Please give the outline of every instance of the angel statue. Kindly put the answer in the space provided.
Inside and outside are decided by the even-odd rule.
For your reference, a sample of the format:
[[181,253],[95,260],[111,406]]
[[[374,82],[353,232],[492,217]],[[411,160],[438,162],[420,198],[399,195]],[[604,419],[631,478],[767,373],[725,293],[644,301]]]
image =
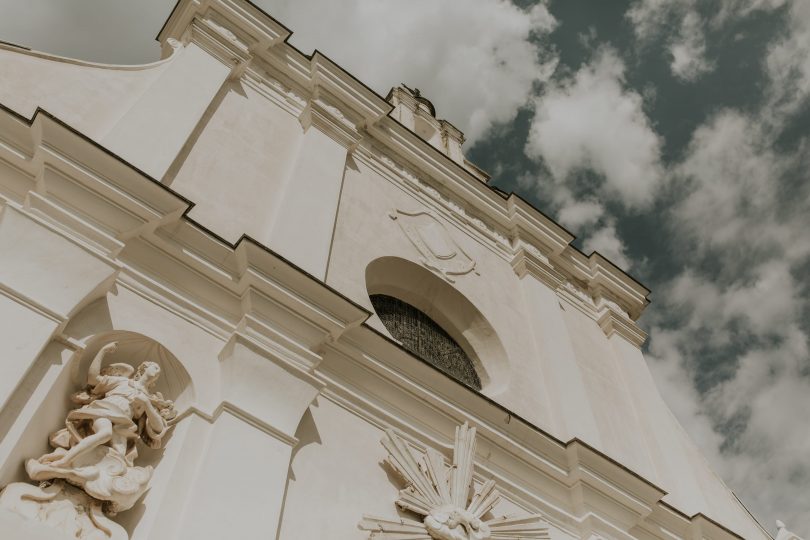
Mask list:
[[117,342],[103,346],[92,361],[88,371],[87,387],[72,396],[72,401],[80,406],[67,413],[64,427],[51,435],[49,441],[54,451],[26,462],[26,471],[32,480],[43,481],[62,479],[82,489],[93,498],[104,502],[104,512],[111,515],[131,508],[146,490],[152,475],[152,467],[135,466],[134,462],[138,455],[136,444],[138,438],[152,448],[160,448],[163,437],[167,434],[170,420],[176,416],[174,404],[152,389],[160,373],[160,367],[156,362],[145,361],[136,368],[124,363],[114,363],[102,368],[103,358],[117,349]]

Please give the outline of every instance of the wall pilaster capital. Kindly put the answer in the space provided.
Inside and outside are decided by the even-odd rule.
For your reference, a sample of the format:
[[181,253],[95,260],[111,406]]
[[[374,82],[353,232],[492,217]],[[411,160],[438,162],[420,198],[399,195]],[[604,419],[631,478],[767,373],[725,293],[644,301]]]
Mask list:
[[619,312],[615,309],[611,307],[606,307],[598,318],[597,322],[607,337],[609,338],[615,334],[617,334],[636,347],[641,348],[645,342],[648,336],[638,325],[625,314]]
[[531,250],[521,247],[512,259],[511,264],[516,274],[522,279],[526,276],[530,275],[554,290],[561,286],[566,281],[564,276],[559,271],[555,270],[548,260],[539,251],[535,253]]
[[212,10],[203,16],[196,16],[193,20],[186,39],[196,44],[224,63],[232,67],[232,78],[238,78],[244,72],[244,68],[253,58],[251,47],[255,41],[224,17]]
[[348,117],[342,110],[321,97],[315,97],[309,101],[299,117],[300,122],[305,131],[314,126],[334,139],[347,148],[354,148],[363,136],[357,122]]
[[273,350],[236,331],[220,353],[222,399],[234,409],[242,412],[240,417],[252,419],[251,423],[276,436],[280,434],[291,440],[304,413],[325,386],[325,382],[314,373],[303,368],[284,354],[282,349]]

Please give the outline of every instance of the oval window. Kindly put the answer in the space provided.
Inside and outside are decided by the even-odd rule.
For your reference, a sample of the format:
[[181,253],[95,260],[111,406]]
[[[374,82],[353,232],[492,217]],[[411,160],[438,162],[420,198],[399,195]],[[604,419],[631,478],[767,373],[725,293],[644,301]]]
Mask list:
[[401,343],[406,350],[428,362],[460,382],[477,390],[482,389],[481,381],[472,361],[457,342],[442,328],[426,314],[413,306],[394,297],[381,294],[371,294],[370,299],[375,310],[383,324],[392,336]]

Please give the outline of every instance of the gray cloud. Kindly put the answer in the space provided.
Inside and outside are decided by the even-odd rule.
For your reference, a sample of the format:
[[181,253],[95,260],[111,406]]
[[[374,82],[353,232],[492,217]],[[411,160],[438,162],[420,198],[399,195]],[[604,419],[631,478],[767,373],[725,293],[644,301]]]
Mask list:
[[157,60],[160,52],[155,37],[174,5],[172,0],[140,0],[136,2],[96,0],[67,0],[63,1],[47,0],[0,0],[0,39],[34,49],[70,57],[105,63],[136,64]]

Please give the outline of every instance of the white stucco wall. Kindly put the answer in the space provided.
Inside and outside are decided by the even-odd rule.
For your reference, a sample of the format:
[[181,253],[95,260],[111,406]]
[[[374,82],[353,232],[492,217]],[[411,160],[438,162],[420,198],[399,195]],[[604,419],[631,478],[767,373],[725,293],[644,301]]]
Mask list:
[[[518,279],[509,263],[495,255],[470,234],[443,219],[443,225],[451,236],[476,263],[476,272],[458,276],[452,285],[476,307],[493,327],[506,352],[507,386],[492,393],[485,386],[484,393],[544,429],[554,430],[541,366],[536,357],[529,319],[524,311]],[[428,208],[359,162],[346,171],[327,278],[327,283],[373,312],[366,287],[366,267],[380,257],[395,256],[420,264],[420,254],[388,213],[397,209],[411,212]],[[483,357],[484,369],[505,359]],[[378,329],[384,330],[378,322]]]
[[146,90],[168,68],[169,62],[164,61],[134,69],[118,69],[31,52],[0,44],[0,103],[25,117],[31,117],[37,108],[41,108],[56,116],[85,134],[98,140],[105,135]]

